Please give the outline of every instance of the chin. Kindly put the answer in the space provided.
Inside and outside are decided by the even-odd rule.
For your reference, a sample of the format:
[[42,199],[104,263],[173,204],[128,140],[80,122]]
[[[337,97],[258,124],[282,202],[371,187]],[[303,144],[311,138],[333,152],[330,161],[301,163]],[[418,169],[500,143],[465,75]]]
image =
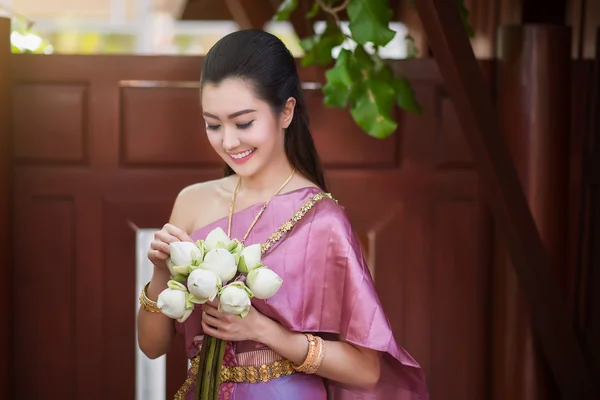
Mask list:
[[258,169],[254,166],[247,163],[245,164],[237,164],[233,162],[230,161],[225,163],[233,170],[235,174],[241,177],[246,178],[255,175]]

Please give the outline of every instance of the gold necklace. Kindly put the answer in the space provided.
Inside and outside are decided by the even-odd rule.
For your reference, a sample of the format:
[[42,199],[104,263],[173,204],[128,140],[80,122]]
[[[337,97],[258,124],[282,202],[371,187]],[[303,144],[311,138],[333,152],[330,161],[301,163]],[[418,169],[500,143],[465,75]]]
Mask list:
[[[291,174],[286,180],[279,188],[271,197],[271,198],[264,203],[259,212],[255,218],[246,232],[240,243],[244,243],[256,223],[263,213],[273,197],[277,196],[290,181],[295,173],[295,169],[293,169]],[[231,226],[233,215],[233,211],[236,199],[237,194],[241,183],[241,177],[239,177],[236,187],[233,193],[230,205],[228,221],[228,229],[227,233],[228,237],[231,237]]]

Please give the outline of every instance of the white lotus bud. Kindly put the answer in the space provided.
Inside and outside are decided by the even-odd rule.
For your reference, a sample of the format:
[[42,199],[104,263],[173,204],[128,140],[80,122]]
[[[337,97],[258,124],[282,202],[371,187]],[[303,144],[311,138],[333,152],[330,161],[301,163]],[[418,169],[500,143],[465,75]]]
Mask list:
[[187,281],[188,285],[188,289],[191,295],[190,301],[199,304],[203,304],[208,301],[213,301],[222,285],[221,279],[219,277],[216,273],[210,270],[200,269],[195,269],[190,274]]
[[201,269],[206,269],[214,272],[218,275],[222,282],[226,282],[232,279],[236,275],[237,269],[236,261],[233,255],[227,250],[222,248],[218,248],[208,252],[204,257],[204,261],[201,265]]
[[240,261],[239,259],[238,269],[241,273],[246,274],[253,269],[261,266],[261,244],[255,244],[244,248],[241,252]]
[[178,274],[182,274],[186,275],[190,273],[192,265],[198,265],[201,260],[202,262],[203,252],[195,243],[189,242],[171,242],[169,246],[170,255],[167,264],[172,277]]
[[282,285],[283,281],[281,277],[271,270],[266,267],[261,267],[253,269],[249,272],[246,279],[246,283],[256,298],[261,299],[267,299],[273,296],[279,289]]
[[236,281],[222,288],[219,295],[219,311],[235,315],[242,317],[246,316],[251,305],[252,292],[245,286],[243,282]]
[[187,302],[187,293],[178,289],[167,288],[160,293],[157,300],[157,305],[163,314],[170,318],[175,319],[179,322],[184,322],[191,314],[194,308],[189,308]]
[[204,241],[207,251],[210,251],[219,248],[227,248],[231,245],[232,241],[223,230],[222,228],[218,227],[210,232]]

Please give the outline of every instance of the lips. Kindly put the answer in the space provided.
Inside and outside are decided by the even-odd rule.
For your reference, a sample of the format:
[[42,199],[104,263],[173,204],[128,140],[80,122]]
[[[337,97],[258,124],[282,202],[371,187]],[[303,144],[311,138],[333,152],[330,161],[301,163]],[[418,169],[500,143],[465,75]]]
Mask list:
[[228,153],[228,154],[235,163],[242,163],[248,161],[254,153],[256,149],[250,149],[245,151],[233,153]]

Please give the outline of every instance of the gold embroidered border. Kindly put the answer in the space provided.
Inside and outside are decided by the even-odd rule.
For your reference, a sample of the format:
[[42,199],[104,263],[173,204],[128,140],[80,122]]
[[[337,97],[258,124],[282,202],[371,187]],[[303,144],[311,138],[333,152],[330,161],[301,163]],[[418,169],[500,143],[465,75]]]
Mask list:
[[193,357],[191,361],[191,365],[188,371],[188,375],[183,383],[175,394],[173,400],[185,400],[188,393],[194,383],[198,373],[199,366],[199,362],[197,357]]
[[261,246],[261,250],[263,254],[269,250],[274,245],[289,231],[294,227],[296,223],[300,221],[319,201],[325,198],[329,198],[337,203],[330,193],[320,192],[305,202],[297,212],[287,221],[279,227],[277,231],[272,234]]

